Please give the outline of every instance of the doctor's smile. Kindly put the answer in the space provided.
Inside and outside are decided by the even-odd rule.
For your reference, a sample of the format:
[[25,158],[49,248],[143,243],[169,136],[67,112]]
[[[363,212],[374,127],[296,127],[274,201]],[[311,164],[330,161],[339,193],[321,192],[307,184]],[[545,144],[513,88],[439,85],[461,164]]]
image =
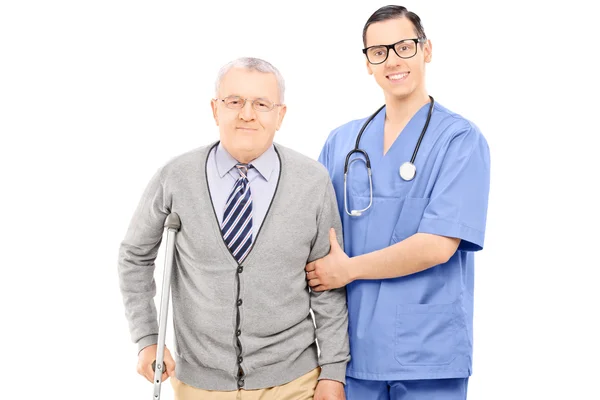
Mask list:
[[408,76],[410,72],[401,72],[399,73],[395,73],[387,75],[386,76],[387,79],[395,83],[404,81]]

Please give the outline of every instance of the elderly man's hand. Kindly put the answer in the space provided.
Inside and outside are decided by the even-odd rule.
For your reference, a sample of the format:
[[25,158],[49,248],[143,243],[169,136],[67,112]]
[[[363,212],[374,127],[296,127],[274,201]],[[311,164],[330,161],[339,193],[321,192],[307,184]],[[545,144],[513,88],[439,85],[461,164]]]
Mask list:
[[[137,372],[146,378],[149,382],[154,383],[154,372],[152,368],[152,363],[156,360],[157,344],[148,346],[141,350],[138,355]],[[166,371],[163,371],[161,378],[161,382],[166,380],[169,377],[175,376],[175,363],[168,349],[165,346],[164,353],[164,362],[166,366]]]
[[346,400],[343,383],[336,381],[323,379],[318,382],[313,399],[314,400]]

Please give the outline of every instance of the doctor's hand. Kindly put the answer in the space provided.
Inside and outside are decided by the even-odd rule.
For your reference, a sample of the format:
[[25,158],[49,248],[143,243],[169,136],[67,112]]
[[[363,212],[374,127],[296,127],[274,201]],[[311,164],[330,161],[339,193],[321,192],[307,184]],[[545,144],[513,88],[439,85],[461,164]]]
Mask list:
[[343,383],[336,381],[323,379],[318,382],[314,395],[313,400],[346,400]]
[[345,253],[339,244],[336,237],[335,231],[332,227],[329,233],[330,246],[331,247],[328,255],[320,259],[314,261],[306,265],[305,269],[309,286],[315,291],[323,291],[342,287],[351,282],[351,278],[349,272],[348,263],[350,259]]
[[[149,382],[154,383],[154,371],[152,367],[153,362],[156,360],[157,346],[156,344],[143,348],[138,355],[137,372],[146,378]],[[165,347],[163,356],[166,367],[166,371],[164,371],[161,378],[161,382],[165,381],[169,377],[175,376],[175,363],[167,347]]]

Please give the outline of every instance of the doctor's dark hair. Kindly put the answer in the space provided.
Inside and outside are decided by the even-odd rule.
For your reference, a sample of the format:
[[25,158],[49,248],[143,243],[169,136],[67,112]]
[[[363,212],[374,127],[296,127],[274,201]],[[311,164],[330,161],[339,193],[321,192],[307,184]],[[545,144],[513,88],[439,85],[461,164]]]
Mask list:
[[380,8],[371,15],[364,26],[362,36],[363,40],[363,44],[366,48],[366,34],[369,26],[374,23],[405,17],[409,19],[412,23],[416,34],[418,38],[427,38],[419,16],[413,12],[407,10],[405,7],[396,5],[389,5]]

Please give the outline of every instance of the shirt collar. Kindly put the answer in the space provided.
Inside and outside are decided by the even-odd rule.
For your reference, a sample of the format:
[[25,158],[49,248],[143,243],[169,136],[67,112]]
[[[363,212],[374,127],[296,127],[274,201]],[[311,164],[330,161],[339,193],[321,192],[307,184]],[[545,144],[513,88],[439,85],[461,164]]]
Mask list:
[[[273,145],[273,143],[264,153],[250,163],[263,177],[268,182],[278,162],[278,158]],[[230,155],[224,147],[219,143],[216,149],[216,156],[215,154],[217,170],[220,177],[223,178],[238,162],[234,157]]]

